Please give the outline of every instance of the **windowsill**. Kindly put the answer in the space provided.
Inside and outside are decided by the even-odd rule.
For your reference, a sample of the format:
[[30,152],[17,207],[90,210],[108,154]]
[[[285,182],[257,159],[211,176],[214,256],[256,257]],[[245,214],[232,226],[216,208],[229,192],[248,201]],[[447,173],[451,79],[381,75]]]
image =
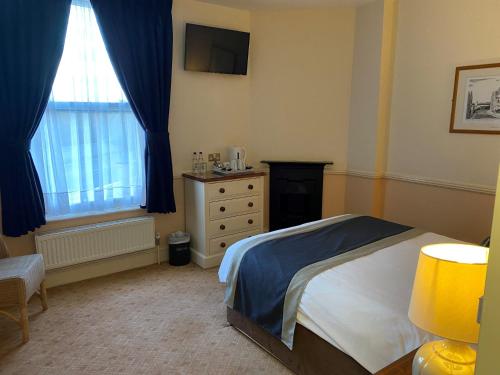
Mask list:
[[129,212],[146,212],[145,209],[138,207],[129,207],[127,208],[119,209],[115,209],[107,211],[101,211],[91,212],[76,214],[71,214],[59,216],[49,217],[46,218],[47,223],[54,223],[67,221],[81,219],[86,219],[99,218],[104,216],[108,216],[116,214],[121,214]]

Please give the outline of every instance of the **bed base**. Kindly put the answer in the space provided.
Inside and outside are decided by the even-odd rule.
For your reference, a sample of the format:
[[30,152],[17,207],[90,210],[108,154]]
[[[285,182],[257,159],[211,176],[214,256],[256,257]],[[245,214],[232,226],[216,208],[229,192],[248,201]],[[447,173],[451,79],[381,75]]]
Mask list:
[[[336,348],[308,329],[297,323],[295,329],[293,350],[289,350],[282,342],[238,312],[228,307],[227,312],[227,319],[230,324],[276,358],[294,373],[301,375],[318,375],[322,374],[335,375],[369,375],[369,372],[348,355]],[[415,350],[387,367],[379,371],[376,375],[411,375],[411,366]]]

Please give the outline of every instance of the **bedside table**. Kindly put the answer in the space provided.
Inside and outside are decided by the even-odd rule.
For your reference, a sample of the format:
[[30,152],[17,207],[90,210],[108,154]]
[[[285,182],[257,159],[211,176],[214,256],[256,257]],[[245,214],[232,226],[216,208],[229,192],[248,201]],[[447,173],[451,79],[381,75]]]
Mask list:
[[376,373],[375,375],[412,375],[412,367],[413,359],[415,355],[417,350],[414,350],[399,359]]

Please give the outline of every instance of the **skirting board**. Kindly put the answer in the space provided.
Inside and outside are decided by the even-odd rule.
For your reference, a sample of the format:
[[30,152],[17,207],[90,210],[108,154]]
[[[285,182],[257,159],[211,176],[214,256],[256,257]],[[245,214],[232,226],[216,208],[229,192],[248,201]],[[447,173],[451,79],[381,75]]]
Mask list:
[[[81,264],[54,270],[48,271],[46,275],[46,284],[48,288],[67,284],[103,276],[145,266],[152,265],[157,263],[156,248],[138,252]],[[224,253],[207,257],[191,248],[191,258],[194,263],[205,269],[220,266]],[[167,248],[160,248],[160,263],[166,262],[169,260]]]
[[219,254],[211,256],[206,256],[198,252],[192,248],[190,248],[191,252],[191,260],[196,264],[205,269],[210,268],[216,267],[217,266],[221,263],[223,256],[224,258],[224,253]]
[[[157,249],[151,249],[100,260],[48,271],[46,274],[46,284],[48,288],[103,276],[128,270],[143,267],[157,263]],[[160,262],[168,261],[168,252],[166,248],[160,248]]]

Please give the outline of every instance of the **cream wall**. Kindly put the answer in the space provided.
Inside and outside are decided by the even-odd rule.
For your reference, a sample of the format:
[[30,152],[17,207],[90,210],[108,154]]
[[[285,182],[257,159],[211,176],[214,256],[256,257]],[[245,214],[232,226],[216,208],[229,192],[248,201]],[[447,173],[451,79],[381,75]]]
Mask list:
[[496,0],[471,1],[467,0],[400,0],[393,101],[389,148],[388,174],[414,176],[462,184],[484,186],[494,189],[498,164],[500,160],[500,135],[452,134],[448,133],[455,66],[500,61],[500,34],[498,30],[498,15],[500,11],[500,2]]
[[[498,344],[500,340],[500,325],[497,320],[500,315],[500,195],[496,200],[490,250],[488,262],[488,266],[480,331],[477,362],[476,375],[486,375],[498,373]],[[500,168],[499,167],[497,189],[500,192]]]
[[[346,8],[322,10],[300,10],[266,15],[189,0],[174,0],[173,10],[174,36],[171,109],[169,127],[175,179],[174,184],[177,214],[155,215],[156,229],[161,235],[162,260],[165,260],[166,236],[173,231],[184,229],[184,200],[182,172],[191,168],[192,151],[221,152],[223,159],[227,146],[233,144],[246,145],[251,161],[259,161],[263,158],[284,157],[291,159],[332,159],[345,170],[346,156],[346,144],[355,10]],[[184,71],[184,29],[187,22],[252,32],[248,76],[236,76]],[[157,258],[153,250],[49,272],[48,282],[50,286],[154,263]],[[330,171],[325,175],[323,216],[329,216],[344,212],[345,176]],[[143,209],[124,212],[51,222],[41,228],[42,231],[144,215]],[[5,238],[13,256],[32,253],[35,247],[33,233],[17,238]],[[272,91],[266,90],[266,79],[271,81]],[[256,96],[263,100],[255,102],[250,99]],[[304,129],[312,130],[304,138]]]
[[367,215],[373,215],[374,201],[374,193],[376,186],[381,180],[376,178],[368,178],[359,176],[349,175],[346,178],[346,182],[345,209],[347,213]]
[[[388,0],[378,0],[359,8],[357,25],[349,147],[349,173],[346,190],[346,210],[364,213],[374,212],[375,193],[380,181],[385,181],[378,200],[382,202],[382,214],[384,218],[409,224],[467,241],[479,241],[490,233],[494,198],[496,170],[500,157],[500,135],[452,134],[448,132],[455,66],[500,61],[500,35],[496,33],[497,23],[494,15],[500,12],[500,1],[481,1],[481,7],[475,2],[464,0],[399,0],[396,22],[392,91],[389,95],[374,95],[376,80],[365,80],[370,95],[363,101],[358,93],[356,77],[373,76],[380,60],[380,77],[384,76],[383,70],[390,67],[390,53],[383,47],[387,22],[381,20],[381,3],[388,4]],[[377,120],[374,114],[376,102],[379,106],[379,130],[381,102],[391,100],[385,103],[389,133],[388,140],[374,133]],[[382,42],[370,35],[382,28]],[[387,84],[387,78],[379,81],[380,88]],[[377,155],[382,155],[378,166],[376,166]],[[383,159],[384,150],[387,155],[387,163]],[[389,60],[384,62],[384,51]]]
[[250,118],[250,81],[252,76],[251,67],[247,76],[184,71],[184,45],[185,23],[193,23],[250,32],[250,12],[191,0],[175,0],[173,6],[174,48],[170,124],[169,128],[175,175],[191,169],[192,151],[201,151],[207,154],[213,152],[221,152],[224,159],[228,144],[247,144]]
[[308,160],[331,160],[335,162],[334,169],[345,170],[347,165],[347,144],[355,19],[355,8],[326,8],[313,10],[257,11],[251,13],[252,43],[251,60],[252,72],[251,82],[249,147],[252,160],[259,161],[263,159]]
[[377,176],[384,175],[386,167],[388,134],[389,130],[392,95],[394,55],[397,30],[398,0],[377,0],[357,8],[357,15],[352,83],[352,90],[350,106],[350,117],[348,151],[348,170],[360,173]]
[[494,195],[447,188],[389,179],[386,181],[384,218],[390,220],[414,226],[464,241],[479,243],[490,234],[493,211]]
[[395,40],[396,40],[397,0],[377,0],[357,8],[357,14],[353,73],[352,77],[353,87],[351,98],[351,113],[349,129],[348,156],[348,171],[345,206],[348,212],[367,214],[382,218],[384,212],[385,184],[383,177],[386,169],[388,134],[389,130],[392,93],[392,84]]
[[[400,0],[397,27],[393,30],[397,0],[378,0],[358,8],[333,8],[251,12],[188,0],[175,0],[173,9],[174,29],[174,51],[170,132],[175,179],[174,183],[178,213],[170,215],[155,215],[157,229],[162,237],[162,248],[166,247],[166,234],[184,228],[184,205],[182,171],[190,169],[191,153],[195,150],[207,153],[217,151],[224,153],[228,144],[241,144],[247,147],[250,161],[255,164],[264,159],[332,159],[336,165],[325,173],[323,216],[352,212],[382,215],[386,218],[418,226],[465,240],[478,241],[489,232],[492,217],[494,175],[500,156],[500,136],[448,134],[448,125],[454,68],[458,65],[495,61],[500,54],[500,44],[494,12],[500,11],[499,1],[484,0],[480,8],[465,0]],[[183,71],[185,21],[252,32],[248,76],[234,76]],[[82,278],[154,262],[154,252],[78,267],[71,277]],[[48,223],[42,230],[46,230],[142,215],[144,210]],[[8,244],[15,255],[30,253],[34,248],[34,236],[30,234],[19,238],[7,238]],[[65,271],[54,277],[55,283],[69,279]],[[392,85],[392,59],[395,53],[394,80]],[[471,187],[486,194],[461,190]],[[388,152],[388,170],[385,174],[385,156]],[[395,34],[397,38],[396,49],[391,44]],[[390,123],[390,138],[384,135]]]
[[[249,104],[250,76],[234,76],[183,71],[184,53],[184,23],[191,22],[246,31],[250,31],[250,15],[248,11],[234,9],[188,0],[175,0],[173,6],[173,18],[174,36],[171,109],[169,126],[174,172],[174,191],[178,213],[165,215],[154,215],[157,230],[161,236],[162,259],[165,260],[166,237],[169,233],[185,229],[184,216],[184,200],[183,181],[180,175],[182,171],[191,169],[191,157],[193,151],[213,152],[217,151],[224,152],[226,145],[245,143],[249,124]],[[156,254],[153,250],[82,265],[58,271],[54,271],[49,274],[49,286],[96,276],[153,263],[156,261]],[[92,216],[69,220],[51,222],[41,228],[42,231],[138,216],[146,215],[145,210],[134,210],[107,215]],[[34,233],[17,238],[6,237],[6,241],[13,255],[31,254],[35,249]]]
[[[382,34],[380,79],[379,90],[377,121],[377,131],[376,135],[377,141],[375,165],[375,174],[380,175],[386,173],[387,161],[387,154],[392,104],[394,67],[395,52],[397,35],[397,25],[399,10],[399,0],[384,0],[384,10]],[[377,187],[381,194],[383,191],[383,187]]]
[[379,95],[381,71],[382,38],[384,11],[384,2],[379,0],[359,7],[356,16],[355,44],[354,51],[352,82],[352,89],[350,105],[350,119],[348,143],[348,169],[374,174],[376,157],[379,101]]
[[[452,134],[448,132],[455,67],[486,62],[498,62],[500,58],[500,37],[496,15],[500,13],[500,2],[487,0],[479,2],[464,0],[422,0],[418,1],[400,0],[391,122],[387,173],[388,177],[407,178],[407,182],[395,181],[389,183],[386,193],[386,214],[388,218],[426,227],[434,231],[469,241],[479,241],[490,233],[497,168],[500,160],[500,135]],[[487,194],[432,186],[434,184],[485,192]],[[420,179],[427,181],[431,185],[421,185],[410,182]]]

